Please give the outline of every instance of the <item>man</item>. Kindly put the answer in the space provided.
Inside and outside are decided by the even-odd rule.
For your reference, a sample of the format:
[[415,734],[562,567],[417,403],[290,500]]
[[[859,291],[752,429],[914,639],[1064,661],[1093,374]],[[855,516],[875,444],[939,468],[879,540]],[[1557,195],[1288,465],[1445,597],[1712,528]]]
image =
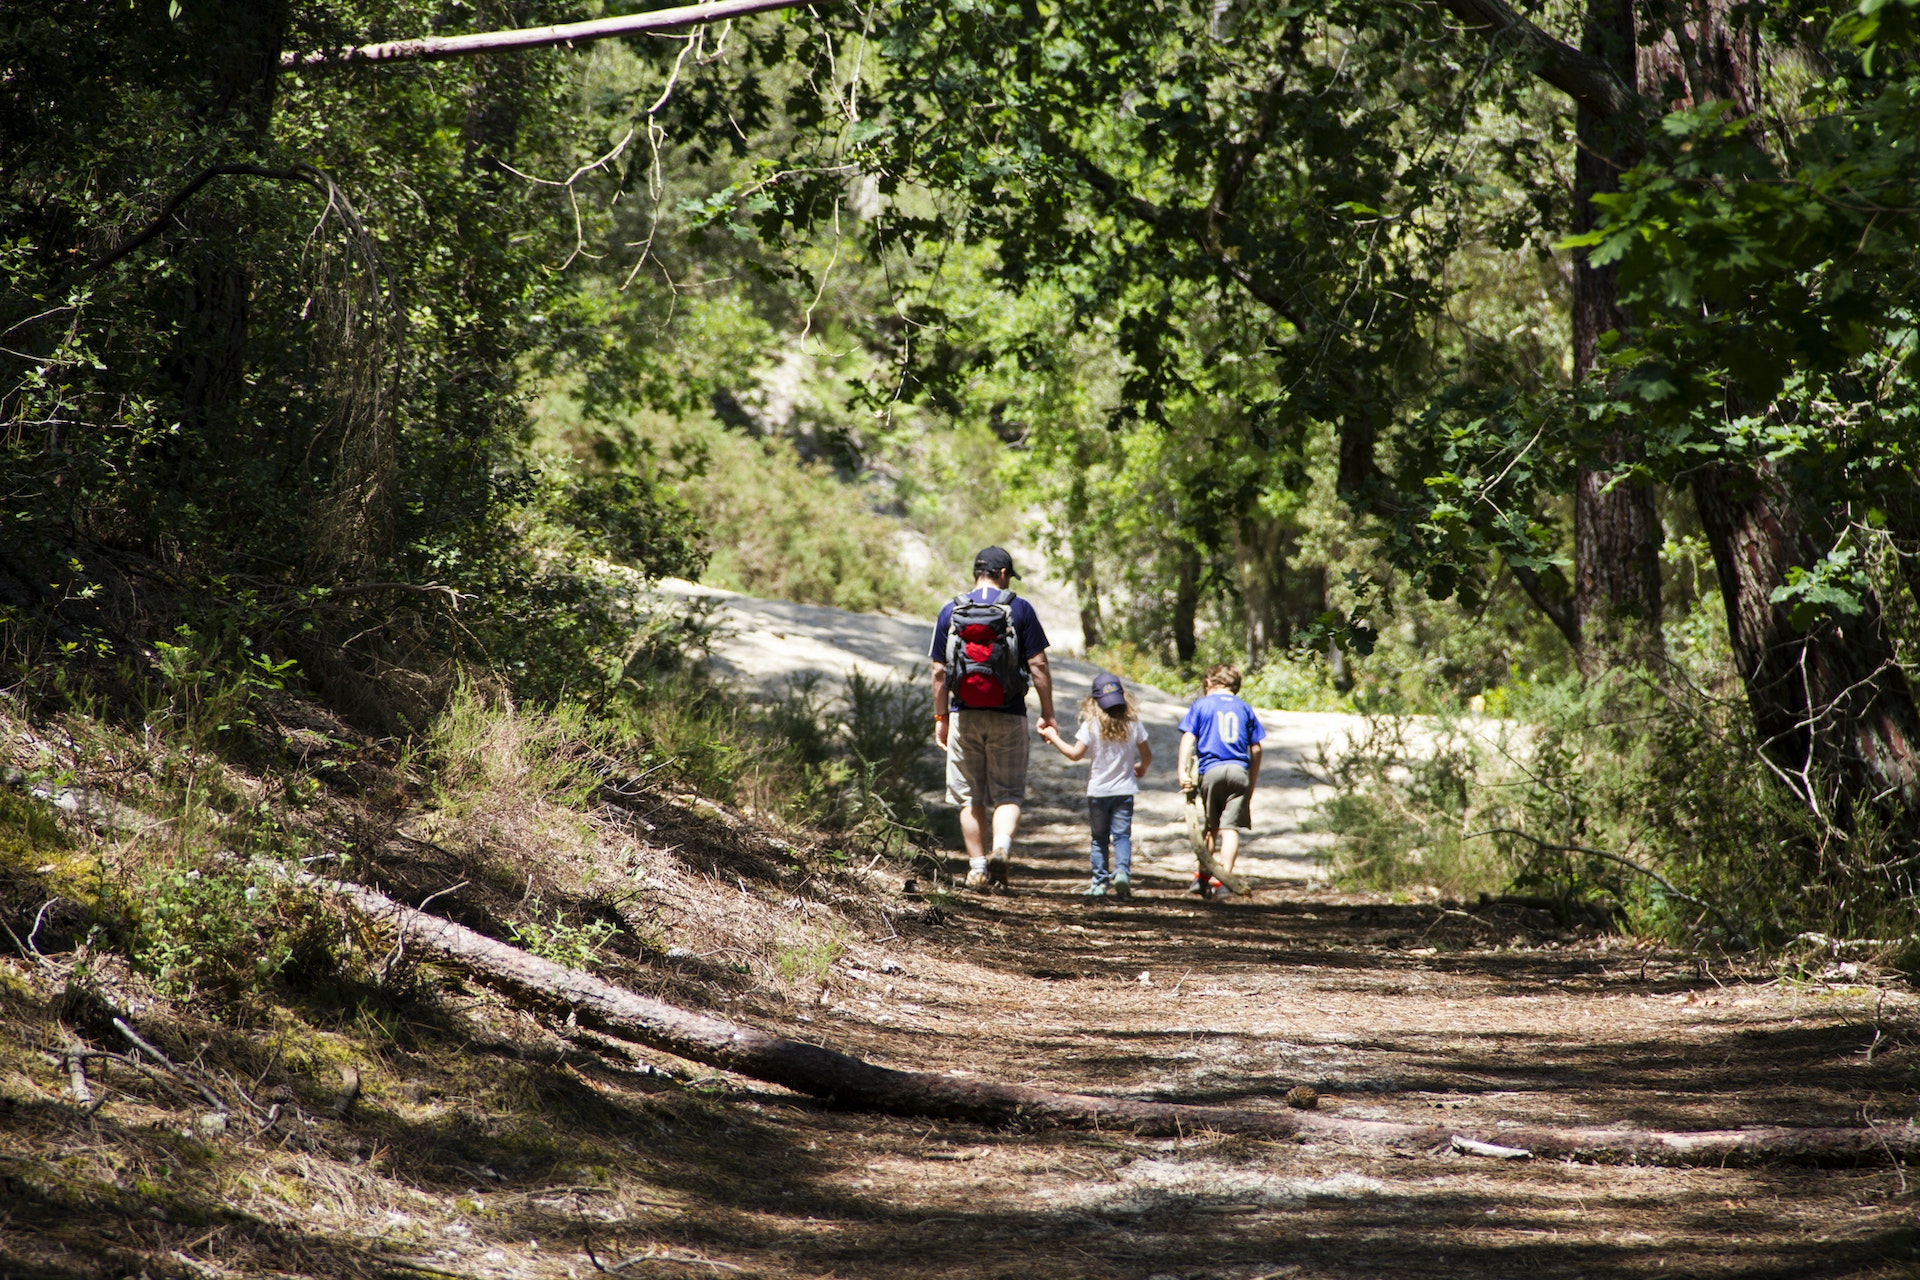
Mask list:
[[[1192,704],[1182,721],[1177,771],[1183,790],[1197,789],[1203,807],[1206,845],[1227,879],[1232,879],[1243,831],[1250,829],[1251,804],[1262,760],[1265,731],[1252,707],[1237,696],[1243,679],[1237,667],[1222,663],[1206,672],[1202,697]],[[1196,874],[1191,891],[1212,897],[1216,892],[1204,865]]]
[[967,888],[984,891],[1007,886],[1007,865],[1024,798],[1029,756],[1026,694],[1029,684],[1039,697],[1042,730],[1055,727],[1047,638],[1033,607],[1010,590],[1009,580],[1019,576],[1006,549],[988,546],[975,556],[975,588],[947,604],[938,615],[929,650],[937,743],[947,754],[947,787],[950,800],[959,807],[959,820],[969,860]]

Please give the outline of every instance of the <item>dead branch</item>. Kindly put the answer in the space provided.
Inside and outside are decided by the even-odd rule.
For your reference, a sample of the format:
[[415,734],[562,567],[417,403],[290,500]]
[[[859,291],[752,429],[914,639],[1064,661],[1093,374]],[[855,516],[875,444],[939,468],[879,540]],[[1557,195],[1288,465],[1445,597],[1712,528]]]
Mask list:
[[444,59],[586,42],[727,19],[799,6],[808,0],[715,0],[711,3],[689,5],[620,17],[530,28],[501,30],[446,37],[423,37],[327,51],[283,53],[281,65],[289,68]]
[[85,1071],[85,1047],[77,1043],[70,1043],[65,1054],[65,1064],[69,1079],[70,1090],[76,1102],[86,1107],[94,1102]]
[[1535,1157],[1614,1163],[1713,1166],[1783,1161],[1829,1165],[1864,1165],[1920,1157],[1920,1128],[1762,1128],[1681,1132],[1623,1129],[1504,1127],[1477,1139],[1428,1124],[1366,1120],[1306,1111],[1269,1112],[1112,1098],[888,1068],[833,1050],[666,1004],[541,958],[447,920],[415,911],[360,885],[311,879],[307,882],[340,895],[371,919],[397,928],[415,945],[455,963],[489,983],[551,1010],[566,1009],[578,1024],[684,1058],[841,1105],[900,1115],[935,1117],[1001,1126],[1124,1129],[1144,1135],[1172,1136],[1197,1130],[1256,1133],[1272,1137],[1429,1149],[1451,1144],[1455,1137],[1529,1151]]
[[112,1020],[114,1026],[138,1049],[144,1053],[158,1065],[198,1092],[205,1101],[218,1112],[226,1113],[229,1109],[226,1103],[205,1084],[170,1060],[165,1054],[135,1032],[125,1020],[115,1016]]

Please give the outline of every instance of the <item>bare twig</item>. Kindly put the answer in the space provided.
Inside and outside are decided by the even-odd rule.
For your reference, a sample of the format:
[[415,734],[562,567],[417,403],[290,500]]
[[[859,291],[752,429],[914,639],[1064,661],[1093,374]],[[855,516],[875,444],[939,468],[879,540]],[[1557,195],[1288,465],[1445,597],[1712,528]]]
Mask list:
[[142,1037],[123,1019],[114,1017],[113,1024],[133,1045],[148,1056],[159,1066],[165,1069],[198,1092],[205,1101],[217,1111],[224,1114],[229,1111],[227,1104],[207,1086],[173,1062],[162,1052]]

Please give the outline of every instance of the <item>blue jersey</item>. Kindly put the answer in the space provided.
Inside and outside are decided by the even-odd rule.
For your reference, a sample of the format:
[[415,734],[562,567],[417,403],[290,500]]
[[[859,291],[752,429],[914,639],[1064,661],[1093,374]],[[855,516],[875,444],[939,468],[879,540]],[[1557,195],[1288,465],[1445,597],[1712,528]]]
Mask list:
[[1194,734],[1197,740],[1199,769],[1202,775],[1221,764],[1233,763],[1246,767],[1250,765],[1250,747],[1264,739],[1265,731],[1250,705],[1233,694],[1221,692],[1204,696],[1191,705],[1180,724],[1181,732]]

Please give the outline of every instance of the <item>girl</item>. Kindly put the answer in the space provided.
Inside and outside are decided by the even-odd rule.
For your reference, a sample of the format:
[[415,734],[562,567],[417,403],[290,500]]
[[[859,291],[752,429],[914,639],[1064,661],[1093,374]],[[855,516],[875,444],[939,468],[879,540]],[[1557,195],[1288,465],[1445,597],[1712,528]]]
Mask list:
[[1130,897],[1131,824],[1138,781],[1149,769],[1153,757],[1133,700],[1117,677],[1103,671],[1093,681],[1091,693],[1080,705],[1077,735],[1070,745],[1051,724],[1041,728],[1039,734],[1071,762],[1093,756],[1088,788],[1091,839],[1090,856],[1092,876],[1086,897]]

